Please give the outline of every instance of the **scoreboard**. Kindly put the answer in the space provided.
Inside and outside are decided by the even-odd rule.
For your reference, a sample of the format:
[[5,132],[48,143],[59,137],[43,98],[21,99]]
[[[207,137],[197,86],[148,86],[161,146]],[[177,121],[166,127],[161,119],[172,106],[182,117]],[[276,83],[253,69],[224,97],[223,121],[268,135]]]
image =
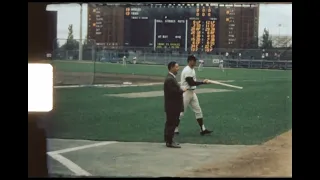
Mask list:
[[129,6],[125,8],[125,19],[124,25],[125,33],[124,37],[125,41],[124,46],[145,47],[152,47],[155,49],[167,48],[171,48],[178,49],[185,46],[186,24],[186,20],[183,16],[183,11],[178,10],[178,14],[176,9],[172,7],[147,7],[143,6],[139,7],[135,6]]
[[185,24],[186,20],[180,19],[167,19],[167,16],[162,19],[156,20],[156,36],[155,38],[156,44],[155,48],[159,49],[166,48],[177,49],[184,48],[185,44]]
[[191,12],[190,19],[189,17],[190,23],[189,27],[190,31],[189,30],[190,39],[189,43],[192,52],[202,51],[209,52],[213,51],[213,50],[216,46],[218,38],[217,34],[218,28],[218,14],[219,12],[218,7],[214,7],[200,6],[192,9]]
[[149,47],[154,45],[153,38],[154,34],[153,27],[154,25],[152,17],[150,16],[151,12],[150,13],[150,8],[146,7],[139,7],[137,6],[131,7],[127,6],[129,7],[125,7],[124,16],[124,45],[126,46],[145,47]]
[[157,50],[162,49],[166,49],[182,51],[203,52],[212,52],[217,48],[244,48],[258,44],[254,40],[258,40],[258,26],[259,6],[233,3],[229,4],[210,3],[210,4],[193,3],[155,4],[155,3],[146,5],[130,3],[125,4],[123,3],[89,3],[88,8],[88,38],[95,39],[98,45],[105,46],[111,44],[118,48],[124,46]]
[[157,49],[167,48],[174,49],[184,49],[185,47],[186,31],[186,24],[187,19],[183,16],[184,12],[184,9],[171,7],[163,7],[161,8],[157,8],[154,19],[155,21],[155,42],[156,44],[154,48]]
[[178,6],[163,6],[165,7],[157,6],[152,7],[136,6],[129,6],[125,8],[125,12],[124,29],[125,29],[124,42],[124,46],[145,47],[152,47],[155,49],[165,49],[167,48],[180,50],[200,51],[210,52],[215,48],[217,43],[218,19],[219,11],[218,6],[184,6],[179,4]]

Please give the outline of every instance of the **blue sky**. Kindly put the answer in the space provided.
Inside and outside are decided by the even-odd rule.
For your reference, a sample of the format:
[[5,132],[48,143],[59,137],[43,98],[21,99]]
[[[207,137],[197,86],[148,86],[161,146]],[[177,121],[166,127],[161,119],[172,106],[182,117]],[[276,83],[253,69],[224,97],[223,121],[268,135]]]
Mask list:
[[[264,28],[269,29],[270,34],[276,36],[281,35],[285,35],[292,36],[292,4],[260,4],[259,31],[259,36],[261,36]],[[46,10],[54,10],[58,11],[57,38],[63,39],[67,38],[68,31],[67,29],[69,24],[73,24],[74,34],[74,39],[79,39],[80,32],[80,5],[76,4],[59,4],[55,5],[49,5]],[[82,26],[83,30],[83,39],[87,32],[87,6],[85,3],[83,6],[83,22]],[[282,24],[281,28],[278,27],[279,24]]]

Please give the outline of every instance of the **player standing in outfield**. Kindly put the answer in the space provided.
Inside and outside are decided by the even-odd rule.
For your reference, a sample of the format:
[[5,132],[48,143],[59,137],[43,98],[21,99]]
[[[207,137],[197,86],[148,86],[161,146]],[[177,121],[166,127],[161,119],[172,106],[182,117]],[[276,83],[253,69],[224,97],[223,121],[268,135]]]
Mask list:
[[202,71],[204,64],[204,60],[199,60],[199,62],[198,71]]
[[137,58],[135,57],[133,57],[133,64],[136,64],[137,60]]
[[186,111],[187,107],[190,106],[190,107],[195,114],[196,119],[200,127],[200,134],[203,135],[212,133],[212,131],[206,129],[203,122],[203,114],[201,108],[199,104],[198,98],[195,91],[197,86],[203,84],[207,84],[208,79],[206,79],[202,81],[196,81],[196,76],[194,68],[196,65],[196,57],[192,55],[190,55],[187,60],[188,62],[188,66],[186,66],[183,70],[181,74],[181,87],[182,89],[186,89],[188,90],[183,93],[183,96],[184,112],[181,112],[180,115],[179,121],[177,126],[175,129],[175,134],[179,134],[178,126],[181,119]]
[[126,66],[126,56],[123,56],[122,61],[122,65],[125,66]]
[[224,73],[224,69],[223,64],[224,63],[223,59],[220,59],[219,63],[219,67]]

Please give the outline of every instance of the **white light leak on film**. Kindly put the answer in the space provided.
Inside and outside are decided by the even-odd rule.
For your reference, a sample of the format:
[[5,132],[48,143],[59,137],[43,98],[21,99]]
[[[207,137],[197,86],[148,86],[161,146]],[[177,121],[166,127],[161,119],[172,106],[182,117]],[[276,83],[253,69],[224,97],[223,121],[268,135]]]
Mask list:
[[53,106],[53,67],[49,64],[42,64],[28,63],[28,112],[48,112],[52,110]]

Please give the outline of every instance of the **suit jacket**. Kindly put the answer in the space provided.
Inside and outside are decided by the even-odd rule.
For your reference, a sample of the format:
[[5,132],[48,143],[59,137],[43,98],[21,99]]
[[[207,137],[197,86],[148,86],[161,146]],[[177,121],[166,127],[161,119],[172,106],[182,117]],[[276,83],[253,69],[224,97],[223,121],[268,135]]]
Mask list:
[[180,86],[174,76],[169,73],[168,74],[164,83],[164,104],[165,112],[182,112],[184,111],[183,100],[183,91],[180,87]]

